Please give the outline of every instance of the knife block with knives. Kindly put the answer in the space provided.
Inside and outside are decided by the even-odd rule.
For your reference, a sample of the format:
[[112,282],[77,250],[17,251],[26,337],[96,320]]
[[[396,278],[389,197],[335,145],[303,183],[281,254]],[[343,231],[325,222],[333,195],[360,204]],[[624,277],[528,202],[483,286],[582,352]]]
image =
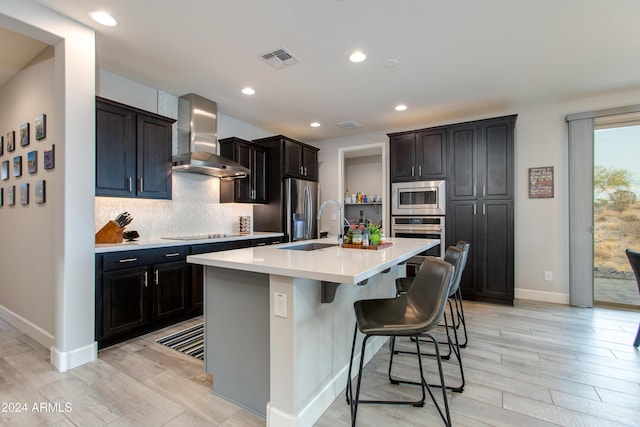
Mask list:
[[123,243],[123,235],[125,227],[132,221],[132,218],[128,212],[124,212],[116,217],[116,219],[108,222],[95,234],[95,243]]

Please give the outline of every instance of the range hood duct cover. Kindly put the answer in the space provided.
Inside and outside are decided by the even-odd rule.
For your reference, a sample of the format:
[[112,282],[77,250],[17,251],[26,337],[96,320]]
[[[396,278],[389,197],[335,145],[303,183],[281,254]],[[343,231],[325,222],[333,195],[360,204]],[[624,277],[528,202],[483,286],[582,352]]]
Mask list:
[[237,163],[218,155],[217,126],[217,106],[215,102],[192,93],[179,97],[178,114],[178,155],[172,156],[173,172],[184,172],[202,174],[227,179],[244,178],[250,173],[249,169]]

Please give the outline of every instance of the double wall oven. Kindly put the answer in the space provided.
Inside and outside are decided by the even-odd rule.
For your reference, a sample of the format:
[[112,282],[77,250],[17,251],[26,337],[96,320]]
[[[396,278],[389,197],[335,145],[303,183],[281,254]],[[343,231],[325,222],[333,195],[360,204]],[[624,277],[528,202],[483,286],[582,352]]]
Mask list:
[[[439,239],[441,243],[420,255],[427,255],[441,257],[444,253],[443,248],[445,244],[445,216],[446,212],[445,205],[445,180],[432,181],[401,182],[392,184],[392,220],[391,229],[393,237],[432,239]],[[408,274],[412,274],[422,261],[420,258],[413,258],[407,261]]]

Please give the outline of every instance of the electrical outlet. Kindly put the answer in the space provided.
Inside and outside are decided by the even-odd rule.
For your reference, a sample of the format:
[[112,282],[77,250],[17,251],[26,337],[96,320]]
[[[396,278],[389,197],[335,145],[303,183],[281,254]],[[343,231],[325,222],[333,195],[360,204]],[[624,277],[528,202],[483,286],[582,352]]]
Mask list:
[[552,272],[550,271],[545,271],[544,274],[544,280],[547,281],[552,281]]
[[279,317],[286,318],[287,316],[287,295],[283,293],[274,293],[274,315]]

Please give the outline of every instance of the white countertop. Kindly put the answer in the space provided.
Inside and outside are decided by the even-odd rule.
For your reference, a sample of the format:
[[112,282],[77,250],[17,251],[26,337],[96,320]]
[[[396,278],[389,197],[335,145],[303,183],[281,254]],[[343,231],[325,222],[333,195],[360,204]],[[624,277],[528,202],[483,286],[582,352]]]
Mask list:
[[187,256],[187,262],[203,265],[269,274],[312,279],[338,283],[356,284],[406,260],[440,243],[438,239],[388,238],[393,246],[378,250],[369,250],[334,247],[312,251],[288,250],[281,248],[315,242],[322,243],[337,243],[335,238],[321,239],[249,248]]
[[103,253],[143,249],[147,249],[176,246],[191,245],[226,242],[243,240],[279,237],[283,236],[283,233],[273,232],[252,232],[254,233],[243,235],[237,235],[218,238],[209,238],[197,240],[178,240],[161,238],[139,239],[132,242],[128,242],[109,244],[95,244],[95,253]]

